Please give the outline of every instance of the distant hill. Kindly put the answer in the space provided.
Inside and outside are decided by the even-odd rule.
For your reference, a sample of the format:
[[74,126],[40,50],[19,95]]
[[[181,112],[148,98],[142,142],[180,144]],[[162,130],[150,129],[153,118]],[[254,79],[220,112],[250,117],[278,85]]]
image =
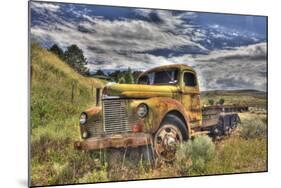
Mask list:
[[252,106],[256,105],[260,105],[265,106],[267,103],[267,92],[249,89],[245,89],[247,90],[222,90],[202,91],[201,94],[201,103],[202,105],[207,104],[209,99],[213,99],[215,102],[219,100],[221,98],[225,99],[225,104],[243,104]]

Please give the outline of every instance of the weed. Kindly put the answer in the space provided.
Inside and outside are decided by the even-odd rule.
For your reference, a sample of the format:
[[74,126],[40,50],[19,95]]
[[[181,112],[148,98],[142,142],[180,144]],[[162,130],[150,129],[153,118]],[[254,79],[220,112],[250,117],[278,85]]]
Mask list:
[[245,117],[242,121],[242,123],[239,127],[239,133],[242,138],[246,139],[261,138],[265,138],[267,133],[267,128],[266,119],[261,117],[257,115],[253,115],[253,116],[246,118]]
[[199,173],[203,171],[205,167],[205,164],[214,156],[215,150],[215,146],[211,139],[207,136],[198,136],[192,140],[182,143],[179,147],[176,154],[176,165],[179,170],[180,170],[181,174],[186,175],[194,173],[194,172]]

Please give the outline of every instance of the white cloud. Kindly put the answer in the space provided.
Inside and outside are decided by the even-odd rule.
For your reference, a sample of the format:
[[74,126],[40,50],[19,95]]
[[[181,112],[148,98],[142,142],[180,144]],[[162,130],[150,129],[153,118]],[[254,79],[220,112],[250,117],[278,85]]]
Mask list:
[[43,11],[57,12],[59,10],[60,6],[58,5],[52,4],[54,3],[49,3],[35,2],[31,2],[31,6],[32,10],[33,10],[39,13],[43,13]]
[[236,47],[231,50],[218,50],[211,52],[210,53],[208,56],[199,56],[198,60],[201,61],[209,61],[213,60],[218,61],[226,59],[251,58],[249,59],[265,58],[265,57],[267,53],[266,48],[267,50],[266,43],[262,42],[264,43],[259,43],[257,44],[239,47]]
[[267,55],[266,47],[267,43],[260,43],[252,45],[239,47],[229,50],[217,50],[212,52],[207,55],[198,55],[196,56],[186,55],[179,57],[175,57],[168,59],[169,62],[176,63],[185,63],[194,67],[197,72],[199,76],[200,83],[203,90],[228,89],[256,89],[265,91],[267,83],[267,70],[266,53]]

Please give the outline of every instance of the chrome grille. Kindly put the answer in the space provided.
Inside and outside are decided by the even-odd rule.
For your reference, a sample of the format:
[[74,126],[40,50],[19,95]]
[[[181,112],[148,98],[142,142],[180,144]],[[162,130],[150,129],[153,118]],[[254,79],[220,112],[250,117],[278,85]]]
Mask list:
[[100,120],[96,121],[94,121],[93,124],[89,125],[85,125],[86,127],[87,132],[89,133],[89,137],[92,137],[98,135],[103,134],[104,129],[103,131],[102,121]]
[[128,114],[126,110],[126,101],[123,99],[118,99],[114,100],[103,100],[103,106],[104,128],[104,132],[108,134],[115,133],[117,133],[130,132],[131,130],[130,124],[128,119]]

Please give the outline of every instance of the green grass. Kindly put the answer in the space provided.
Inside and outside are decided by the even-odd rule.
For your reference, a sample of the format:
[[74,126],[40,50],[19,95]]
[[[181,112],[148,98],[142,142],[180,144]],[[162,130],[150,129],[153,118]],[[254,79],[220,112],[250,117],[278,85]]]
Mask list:
[[215,157],[210,161],[209,161],[203,174],[214,174],[237,173],[248,172],[265,171],[266,169],[266,160],[267,156],[266,149],[266,139],[257,139],[247,140],[235,136],[224,140],[217,145]]

